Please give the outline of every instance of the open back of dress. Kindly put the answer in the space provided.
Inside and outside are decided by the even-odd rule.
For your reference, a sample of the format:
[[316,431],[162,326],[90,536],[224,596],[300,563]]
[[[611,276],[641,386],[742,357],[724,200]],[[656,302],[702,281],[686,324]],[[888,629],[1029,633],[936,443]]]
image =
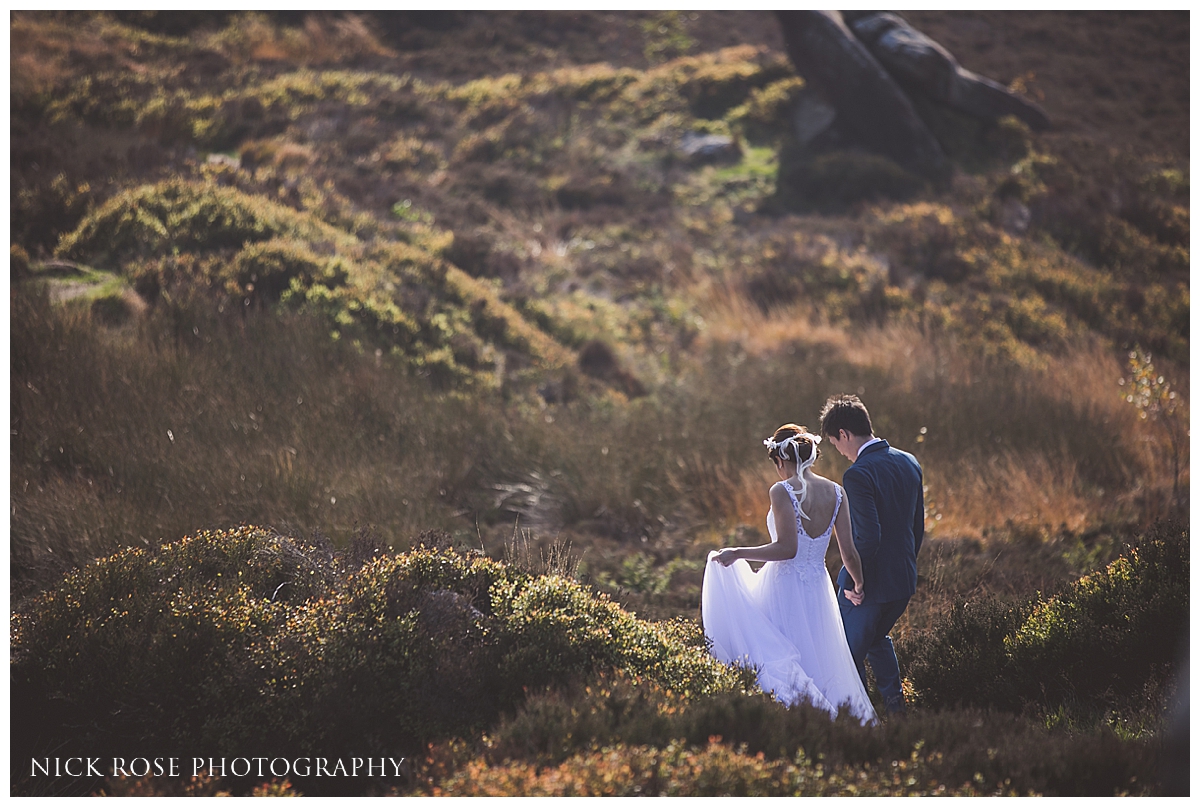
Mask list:
[[[767,562],[757,574],[744,559],[725,567],[715,561],[713,551],[705,568],[702,592],[702,621],[714,657],[726,663],[738,662],[756,667],[760,687],[788,705],[808,701],[836,715],[839,706],[845,705],[862,723],[875,720],[875,713],[849,652],[833,586],[823,561],[842,500],[842,490],[837,488],[837,502],[828,528],[818,537],[810,537],[804,529],[795,492],[786,484],[795,514],[798,533],[797,555],[790,560]],[[772,512],[768,512],[767,523],[772,542],[778,541]]]

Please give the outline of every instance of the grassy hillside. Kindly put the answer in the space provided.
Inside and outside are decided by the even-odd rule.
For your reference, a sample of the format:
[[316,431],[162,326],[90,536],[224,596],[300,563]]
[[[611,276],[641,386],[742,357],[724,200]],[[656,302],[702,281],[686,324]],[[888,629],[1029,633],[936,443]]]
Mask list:
[[[551,563],[583,603],[605,597],[645,619],[698,621],[703,559],[712,547],[765,541],[766,489],[774,478],[759,445],[781,422],[814,423],[828,394],[856,391],[871,409],[877,433],[920,458],[925,471],[928,540],[919,560],[919,592],[895,632],[924,721],[886,746],[892,758],[921,768],[920,793],[941,765],[912,745],[967,720],[955,709],[1003,709],[1024,723],[998,732],[1067,731],[1115,772],[1103,792],[1147,786],[1144,750],[1161,739],[1176,648],[1163,642],[1150,679],[1121,678],[1108,701],[1078,694],[1070,664],[1054,699],[997,689],[987,702],[937,700],[932,649],[958,635],[1027,649],[974,662],[998,677],[1061,661],[1021,625],[1128,561],[1136,548],[1188,510],[1189,291],[1188,16],[1178,13],[914,12],[908,17],[972,69],[1035,97],[1055,123],[1048,133],[934,112],[933,127],[956,167],[947,183],[931,185],[879,157],[800,146],[788,120],[803,83],[789,65],[772,15],[758,12],[396,12],[376,15],[204,12],[15,12],[11,17],[11,577],[14,613],[35,625],[39,591],[69,592],[98,571],[67,572],[118,552],[154,552],[188,535],[249,524],[328,555],[368,544],[395,558],[438,529],[443,543],[512,568]],[[596,741],[544,758],[519,750],[484,752],[480,733],[525,720],[512,709],[584,708],[588,676],[607,675],[608,661],[565,673],[542,706],[491,702],[480,724],[428,723],[421,742],[467,741],[429,752],[429,792],[502,792],[519,778],[534,792],[559,792],[521,764],[564,766],[555,781],[587,782],[607,765],[686,766],[699,754],[732,777],[704,791],[807,792],[797,746],[773,752],[770,771],[742,756],[730,734],[715,748],[693,730],[581,731]],[[1085,773],[1069,765],[1009,783],[956,778],[951,787],[1082,794]],[[715,163],[689,159],[681,144],[705,133],[732,137],[734,148]],[[816,469],[838,480],[846,462],[827,451]],[[839,771],[887,791],[880,771]],[[67,652],[51,639],[21,639],[37,652]],[[338,572],[318,599],[351,584]],[[255,588],[238,608],[266,608]]]

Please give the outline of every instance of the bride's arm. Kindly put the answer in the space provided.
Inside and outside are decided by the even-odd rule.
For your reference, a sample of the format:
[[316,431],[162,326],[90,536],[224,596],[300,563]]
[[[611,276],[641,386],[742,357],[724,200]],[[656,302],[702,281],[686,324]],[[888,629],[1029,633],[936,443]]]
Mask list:
[[843,506],[839,510],[834,526],[834,532],[843,564],[854,581],[856,590],[861,591],[863,583],[863,577],[861,559],[854,543],[849,506]]
[[796,525],[795,511],[787,492],[779,482],[770,489],[770,495],[775,522],[777,540],[761,546],[728,548],[720,551],[717,556],[717,560],[727,566],[739,559],[754,561],[782,561],[794,558],[798,548],[798,535]]

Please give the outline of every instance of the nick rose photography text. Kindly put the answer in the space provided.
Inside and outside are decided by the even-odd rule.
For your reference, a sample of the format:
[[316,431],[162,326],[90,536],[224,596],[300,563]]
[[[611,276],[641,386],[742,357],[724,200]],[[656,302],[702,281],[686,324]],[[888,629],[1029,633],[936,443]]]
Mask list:
[[45,757],[31,759],[31,777],[129,776],[134,777],[157,776],[176,777],[184,775],[195,776],[205,773],[211,776],[278,776],[319,777],[396,776],[407,775],[404,757],[348,758],[303,757],[293,759],[260,757],[206,758],[192,757],[185,764],[180,757],[156,758],[111,758],[111,765],[106,765],[103,757]]

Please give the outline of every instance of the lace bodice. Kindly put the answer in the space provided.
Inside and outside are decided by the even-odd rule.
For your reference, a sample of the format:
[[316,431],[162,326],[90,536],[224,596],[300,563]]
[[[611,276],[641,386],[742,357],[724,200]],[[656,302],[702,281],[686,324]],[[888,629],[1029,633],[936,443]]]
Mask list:
[[[842,489],[836,486],[836,504],[829,525],[821,535],[815,537],[808,535],[804,528],[800,514],[800,506],[793,489],[787,481],[782,482],[790,495],[798,532],[797,552],[795,557],[789,560],[775,562],[769,565],[778,566],[777,574],[796,574],[804,578],[818,571],[828,582],[828,574],[824,561],[829,542],[842,500]],[[778,539],[772,507],[768,512],[767,519],[768,532],[773,543]]]
[[[702,623],[713,657],[727,664],[737,663],[754,668],[759,686],[785,704],[808,703],[836,717],[840,706],[845,704],[861,723],[875,722],[875,713],[849,647],[835,589],[825,569],[824,556],[834,529],[828,527],[816,539],[806,533],[799,516],[797,496],[794,490],[791,497],[799,534],[798,555],[790,560],[766,562],[757,573],[747,560],[739,560],[726,566],[716,561],[716,551],[710,554],[711,561],[706,564],[701,595]],[[774,518],[769,516],[768,525],[772,541],[777,541]],[[839,489],[833,519],[837,519],[844,493]],[[786,526],[787,513],[779,513],[781,523]],[[779,501],[778,491],[772,491],[772,499]]]

